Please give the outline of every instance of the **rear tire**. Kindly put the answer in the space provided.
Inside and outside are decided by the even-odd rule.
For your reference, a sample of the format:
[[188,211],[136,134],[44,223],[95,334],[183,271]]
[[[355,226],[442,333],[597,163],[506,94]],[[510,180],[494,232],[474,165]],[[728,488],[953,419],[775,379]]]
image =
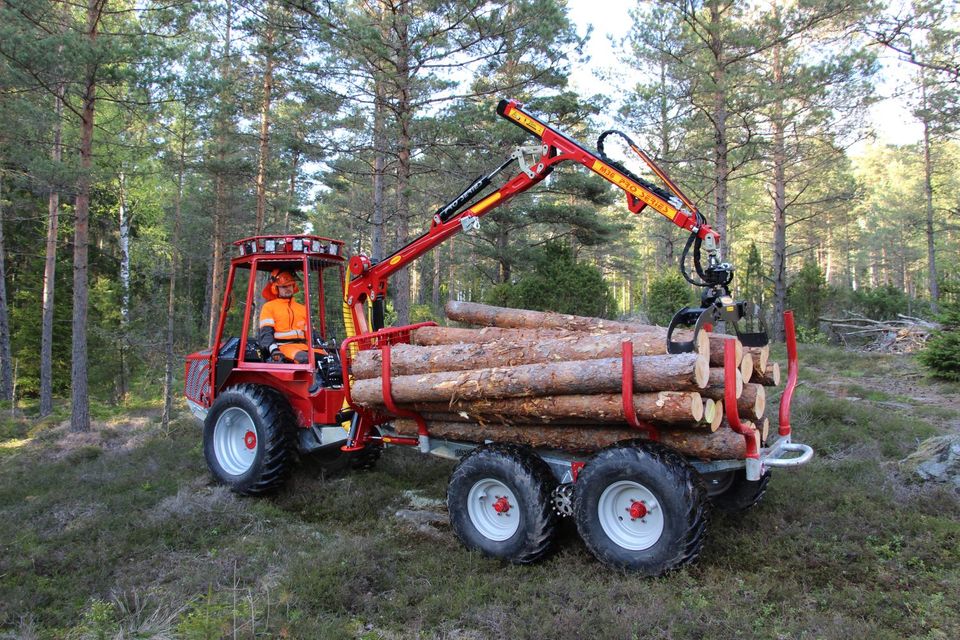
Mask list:
[[746,511],[760,502],[764,495],[771,479],[771,472],[767,469],[758,481],[747,481],[745,470],[740,469],[730,472],[732,476],[727,481],[728,486],[718,493],[710,495],[710,500],[713,506],[721,511],[733,513]]
[[547,464],[529,449],[509,444],[488,444],[474,449],[455,467],[449,482],[447,500],[451,526],[455,534],[467,548],[479,550],[484,554],[519,564],[532,563],[552,551],[558,519],[552,504],[552,494],[556,481]]
[[296,456],[294,440],[294,419],[288,404],[276,391],[264,386],[246,384],[228,388],[217,397],[204,422],[204,454],[209,469],[217,481],[230,487],[234,492],[245,495],[260,495],[274,491],[282,486],[291,472]]
[[586,464],[577,481],[574,496],[574,516],[580,536],[593,554],[604,563],[617,568],[650,576],[658,576],[692,561],[699,555],[706,531],[707,511],[706,490],[700,477],[684,458],[667,447],[645,441],[626,441],[600,451]]

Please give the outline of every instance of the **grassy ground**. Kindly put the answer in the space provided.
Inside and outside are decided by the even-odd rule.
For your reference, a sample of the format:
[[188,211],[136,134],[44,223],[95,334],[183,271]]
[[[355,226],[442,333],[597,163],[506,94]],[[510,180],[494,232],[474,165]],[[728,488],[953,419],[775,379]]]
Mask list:
[[[315,464],[301,467],[285,491],[271,499],[241,499],[208,482],[196,423],[185,415],[164,434],[148,409],[114,417],[104,412],[93,434],[71,435],[56,421],[3,420],[0,424],[0,637],[53,638],[178,637],[187,638],[617,638],[960,638],[960,495],[942,486],[912,484],[896,466],[924,437],[960,429],[960,387],[928,382],[909,358],[851,354],[824,347],[808,347],[801,352],[805,368],[793,423],[798,438],[816,447],[819,456],[804,469],[777,473],[763,504],[743,516],[715,516],[699,563],[657,580],[625,576],[599,565],[569,530],[556,556],[531,567],[508,566],[462,550],[442,521],[430,523],[432,513],[442,511],[450,463],[392,449],[373,473],[327,476]],[[423,523],[396,517],[399,510],[425,511]]]

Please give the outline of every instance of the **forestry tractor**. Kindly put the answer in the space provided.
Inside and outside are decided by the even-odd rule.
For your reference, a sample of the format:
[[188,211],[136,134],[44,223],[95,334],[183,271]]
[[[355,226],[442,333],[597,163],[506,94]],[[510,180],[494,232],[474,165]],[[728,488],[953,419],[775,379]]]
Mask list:
[[[186,358],[185,396],[193,413],[203,421],[203,450],[214,479],[245,495],[262,495],[282,486],[299,455],[320,452],[360,469],[374,465],[384,445],[404,446],[457,461],[447,490],[452,530],[466,547],[516,563],[532,562],[550,551],[561,516],[571,516],[591,552],[610,566],[656,576],[698,557],[709,507],[744,509],[756,503],[766,490],[771,468],[801,466],[814,455],[811,447],[791,441],[790,406],[798,370],[792,316],[787,314],[788,375],[779,410],[779,433],[763,443],[740,419],[731,382],[726,384],[725,427],[743,436],[745,454],[737,459],[716,460],[685,456],[657,441],[657,428],[631,414],[633,349],[624,341],[623,368],[624,419],[638,436],[586,454],[563,446],[546,449],[501,442],[464,442],[432,437],[427,423],[419,414],[392,401],[390,379],[390,347],[410,341],[411,332],[422,325],[384,328],[384,305],[390,276],[457,233],[477,229],[481,217],[544,180],[560,162],[579,163],[625,192],[627,209],[636,215],[648,207],[690,233],[679,264],[685,279],[703,290],[700,306],[678,311],[666,333],[666,353],[693,352],[699,333],[722,323],[728,334],[724,364],[728,382],[735,378],[734,346],[737,339],[748,348],[767,344],[767,334],[752,305],[731,299],[732,266],[720,260],[719,239],[692,202],[632,140],[621,132],[607,131],[598,138],[596,151],[590,151],[511,100],[502,100],[496,113],[536,138],[536,144],[520,147],[491,173],[482,176],[434,214],[428,230],[401,249],[377,262],[362,254],[346,257],[342,241],[313,235],[268,235],[236,241],[213,345]],[[293,275],[306,311],[297,338],[312,347],[295,360],[270,352],[258,342],[258,314],[276,295],[277,273]],[[384,411],[374,411],[352,402],[350,364],[359,352],[374,349],[382,353]],[[663,183],[659,187],[604,154],[604,140],[618,135]],[[392,424],[400,419],[416,420],[416,435],[397,433]],[[497,176],[514,164],[520,171],[486,193]]]

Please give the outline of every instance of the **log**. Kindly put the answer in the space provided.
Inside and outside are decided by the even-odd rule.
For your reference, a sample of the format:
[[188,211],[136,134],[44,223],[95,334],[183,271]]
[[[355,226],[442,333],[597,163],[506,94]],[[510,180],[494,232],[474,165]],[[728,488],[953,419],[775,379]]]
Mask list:
[[743,350],[742,356],[743,356],[739,364],[739,370],[741,374],[743,383],[745,384],[750,382],[754,372],[754,363],[752,354],[748,350]]
[[[620,393],[622,386],[622,362],[620,357],[572,362],[563,362],[401,376],[391,378],[393,399],[398,403],[431,402],[554,395]],[[695,354],[676,354],[634,357],[634,390],[638,392],[692,391],[706,386],[709,376],[709,369],[706,357]],[[381,378],[355,381],[351,386],[352,400],[362,405],[383,405]]]
[[[730,335],[709,333],[708,337],[710,345],[710,363],[711,367],[723,367],[725,363],[725,340],[732,337]],[[736,354],[735,359],[738,366],[743,358],[743,345],[737,338],[735,344]]]
[[499,307],[470,302],[450,301],[445,306],[445,314],[450,320],[488,327],[538,329],[560,329],[599,333],[625,333],[641,331],[643,326],[653,329],[663,329],[657,326],[623,322],[565,314]]
[[[570,422],[624,423],[622,397],[618,394],[599,394],[595,395],[572,395],[520,398],[488,399],[434,403],[415,403],[403,406],[426,415],[452,414],[459,417],[453,421],[466,421],[482,423],[502,421],[511,424],[528,424]],[[633,398],[634,409],[639,420],[683,426],[708,428],[709,424],[702,424],[704,419],[704,403],[699,393],[695,392],[665,392],[636,394]]]
[[763,373],[754,373],[754,382],[766,386],[779,386],[780,382],[780,368],[778,362],[768,362],[767,368],[765,369]]
[[[549,340],[565,340],[576,342],[605,338],[611,341],[631,340],[634,344],[634,355],[662,355],[667,353],[666,332],[660,328],[655,331],[645,331],[625,333],[597,334],[586,334],[580,331],[553,329],[517,329],[490,327],[472,329],[430,326],[414,330],[411,335],[411,344],[425,346],[449,345],[463,343],[473,344],[506,343],[527,343]],[[702,332],[698,337],[695,352],[705,354],[710,347],[709,336]]]
[[753,383],[748,383],[743,386],[743,392],[741,396],[738,400],[738,410],[740,415],[750,420],[758,420],[763,417],[765,410],[765,389],[762,385]]
[[[560,329],[591,333],[649,333],[661,336],[666,340],[667,328],[635,322],[624,322],[565,314],[499,307],[470,302],[450,301],[445,305],[445,313],[449,319],[479,326],[517,329],[554,330]],[[730,336],[710,335],[711,363],[721,367],[723,359],[723,339]],[[674,338],[681,340],[691,340],[692,332],[688,330],[681,330],[675,333]],[[737,364],[742,358],[742,345],[737,341]]]
[[[641,438],[646,432],[634,430],[625,425],[595,426],[560,425],[556,426],[515,426],[492,424],[481,425],[468,423],[435,421],[426,423],[430,436],[439,439],[473,443],[482,443],[486,441],[506,442],[535,447],[558,449],[574,452],[592,452],[620,441]],[[716,460],[744,458],[746,449],[744,437],[728,429],[711,433],[703,431],[659,429],[659,442],[688,457]],[[399,419],[393,421],[393,426],[399,435],[413,436],[417,435],[417,425],[413,420]]]
[[754,366],[754,371],[758,374],[762,373],[766,370],[769,359],[769,344],[762,347],[750,347],[744,348],[753,356]]
[[[721,400],[725,399],[725,376],[724,369],[720,368],[711,368],[708,379],[708,383],[706,387],[700,390],[702,396],[716,400]],[[736,374],[736,397],[738,398],[742,395],[743,387],[742,376],[738,370]]]
[[[632,342],[635,355],[666,355],[665,342],[643,334],[614,334],[593,336],[577,333],[566,337],[516,340],[481,343],[463,343],[434,346],[419,346],[399,344],[392,347],[391,360],[392,375],[415,375],[426,373],[467,370],[552,362],[589,360],[621,356],[624,341]],[[382,354],[378,348],[360,352],[353,360],[350,373],[357,379],[370,379],[381,375]]]
[[721,425],[724,417],[724,404],[722,400],[714,400],[714,416],[710,422],[710,428],[711,432],[717,431]]
[[722,413],[723,405],[722,401],[715,401],[706,397],[703,401],[704,408],[703,411],[703,427],[708,429],[712,432],[719,428],[722,418]]
[[762,446],[766,446],[768,440],[770,425],[770,421],[768,417],[764,417],[761,421],[759,426],[761,442]]

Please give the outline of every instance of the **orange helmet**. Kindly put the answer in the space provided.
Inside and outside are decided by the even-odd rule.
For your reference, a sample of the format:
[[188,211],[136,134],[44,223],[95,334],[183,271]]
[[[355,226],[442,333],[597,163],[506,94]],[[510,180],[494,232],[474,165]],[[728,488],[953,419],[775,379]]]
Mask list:
[[279,295],[278,288],[282,286],[294,286],[294,293],[299,292],[298,282],[294,275],[287,271],[282,271],[279,269],[274,269],[271,274],[272,287],[274,294]]

